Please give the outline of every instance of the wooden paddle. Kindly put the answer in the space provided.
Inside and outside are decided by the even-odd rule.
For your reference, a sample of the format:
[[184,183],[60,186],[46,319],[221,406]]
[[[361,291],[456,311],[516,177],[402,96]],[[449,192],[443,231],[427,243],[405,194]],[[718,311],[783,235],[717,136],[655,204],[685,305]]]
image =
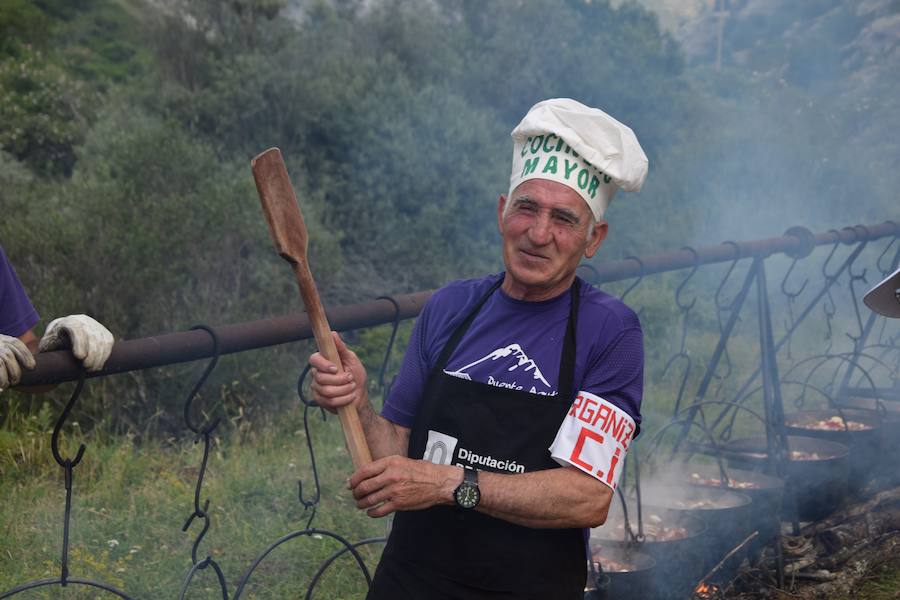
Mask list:
[[[250,163],[265,216],[278,253],[291,265],[295,274],[303,302],[307,310],[319,351],[342,371],[342,366],[318,292],[308,264],[307,253],[308,239],[307,230],[301,214],[296,196],[279,149],[271,148],[256,156]],[[343,406],[338,411],[346,442],[355,470],[372,461],[356,408],[351,406]]]

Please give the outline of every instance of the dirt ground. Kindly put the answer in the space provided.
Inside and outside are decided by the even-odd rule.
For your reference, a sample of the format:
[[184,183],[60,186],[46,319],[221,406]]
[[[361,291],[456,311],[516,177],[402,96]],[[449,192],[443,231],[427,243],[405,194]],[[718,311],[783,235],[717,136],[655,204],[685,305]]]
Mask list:
[[785,572],[783,584],[778,585],[772,552],[752,567],[745,561],[738,577],[727,585],[718,597],[737,600],[819,600],[830,599],[877,600],[900,599],[900,486],[882,490],[845,507],[822,521],[804,525],[799,536],[784,535],[782,546],[785,558]]
[[[850,598],[860,600],[875,600],[900,599],[900,531],[895,531],[883,536],[868,547],[861,550],[839,570],[819,574],[823,579],[833,577],[833,579],[822,581],[804,578],[794,578],[794,581],[786,581],[786,591],[777,593],[772,597],[785,600],[792,599],[813,600]],[[894,586],[893,590],[884,588]]]

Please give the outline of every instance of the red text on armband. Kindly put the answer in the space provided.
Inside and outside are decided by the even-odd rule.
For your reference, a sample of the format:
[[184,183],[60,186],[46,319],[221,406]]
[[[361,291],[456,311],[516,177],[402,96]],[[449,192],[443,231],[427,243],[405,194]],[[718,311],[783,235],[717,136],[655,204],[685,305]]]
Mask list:
[[[602,445],[604,442],[604,436],[594,432],[584,427],[582,427],[579,433],[577,440],[570,457],[570,461],[589,472],[593,471],[593,465],[587,463],[580,458],[581,453],[585,444],[587,438],[594,440]],[[597,474],[602,477],[604,473],[600,472]]]
[[635,427],[625,415],[620,415],[618,419],[615,411],[608,405],[599,403],[593,399],[578,393],[573,403],[568,415],[592,426],[596,426],[601,421],[600,429],[605,433],[610,435],[626,449],[634,431]]
[[[614,455],[611,460],[609,470],[606,477],[606,481],[610,486],[614,488],[616,487],[613,481],[615,470],[621,454],[621,448],[616,448]],[[600,472],[597,473],[601,477],[604,475]]]
[[[580,431],[575,445],[570,456],[570,462],[579,466],[589,472],[593,472],[594,466],[581,459],[581,454],[587,439],[591,439],[602,445],[605,440],[604,436],[593,431],[583,426]],[[611,460],[609,469],[606,474],[606,481],[610,486],[615,487],[613,481],[615,470],[621,454],[621,448],[616,448],[614,455]],[[605,473],[601,470],[597,470],[596,475],[602,478]]]

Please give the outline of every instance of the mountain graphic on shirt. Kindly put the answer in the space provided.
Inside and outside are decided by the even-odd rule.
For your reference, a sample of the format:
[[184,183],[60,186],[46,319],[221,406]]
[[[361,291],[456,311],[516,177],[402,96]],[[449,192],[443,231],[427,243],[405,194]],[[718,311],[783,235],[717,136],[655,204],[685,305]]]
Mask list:
[[526,354],[519,344],[513,343],[505,347],[496,349],[485,356],[469,364],[462,367],[455,371],[443,370],[446,374],[468,380],[472,380],[467,371],[478,365],[487,361],[497,361],[507,358],[510,366],[505,370],[510,373],[520,369],[523,373],[531,372],[533,380],[539,381],[549,388],[550,384],[544,377],[536,363],[531,359]]

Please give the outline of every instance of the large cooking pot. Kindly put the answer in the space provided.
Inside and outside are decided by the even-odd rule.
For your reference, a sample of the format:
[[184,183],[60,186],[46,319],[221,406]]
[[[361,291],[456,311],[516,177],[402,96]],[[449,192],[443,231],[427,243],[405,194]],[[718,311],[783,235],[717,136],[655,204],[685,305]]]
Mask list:
[[[655,507],[644,506],[641,517],[643,523],[644,539],[639,544],[640,550],[656,560],[652,593],[646,598],[682,600],[690,595],[696,582],[705,574],[704,563],[709,553],[706,523],[697,516]],[[602,526],[591,530],[590,545],[594,547],[627,547],[634,544],[627,539],[621,505],[616,501],[611,507],[607,522]],[[638,535],[637,510],[636,504],[632,502],[627,510],[633,534]]]
[[820,438],[844,444],[849,448],[849,477],[848,482],[851,490],[860,490],[869,480],[873,472],[873,467],[880,462],[882,451],[882,429],[878,418],[871,414],[863,411],[847,409],[819,409],[785,414],[785,427],[788,434]]
[[655,597],[652,587],[656,562],[651,556],[637,549],[636,545],[613,544],[591,545],[591,559],[594,564],[588,568],[588,575],[584,600],[644,600]]
[[751,545],[750,550],[753,555],[763,546],[773,542],[779,531],[785,480],[759,472],[722,466],[727,471],[724,487],[720,465],[714,464],[687,463],[681,466],[684,470],[684,480],[691,485],[705,488],[726,489],[747,495],[752,499],[752,527],[759,531],[759,535]]
[[847,397],[837,402],[842,409],[847,408],[862,411],[878,419],[881,433],[880,439],[881,451],[879,459],[875,465],[874,475],[885,479],[888,484],[900,483],[900,436],[896,433],[900,427],[900,402],[873,398]]
[[[798,516],[800,520],[820,520],[842,505],[847,496],[849,468],[849,449],[846,445],[824,439],[805,436],[787,436],[787,443],[790,454],[786,476],[787,493],[793,493],[796,497]],[[763,471],[769,467],[766,436],[755,436],[730,440],[722,447],[729,466],[742,469]]]
[[[699,517],[707,524],[707,533],[702,547],[705,551],[705,556],[701,556],[704,572],[721,560],[725,555],[754,531],[752,500],[747,495],[727,490],[704,488],[686,485],[666,485],[664,486],[644,486],[643,494],[648,503],[690,516]],[[727,572],[738,565],[740,561],[740,554],[726,565],[723,572]]]
[[873,412],[883,418],[891,420],[900,420],[900,401],[892,400],[884,400],[873,398],[867,398],[851,396],[839,400],[838,404],[842,407]]

